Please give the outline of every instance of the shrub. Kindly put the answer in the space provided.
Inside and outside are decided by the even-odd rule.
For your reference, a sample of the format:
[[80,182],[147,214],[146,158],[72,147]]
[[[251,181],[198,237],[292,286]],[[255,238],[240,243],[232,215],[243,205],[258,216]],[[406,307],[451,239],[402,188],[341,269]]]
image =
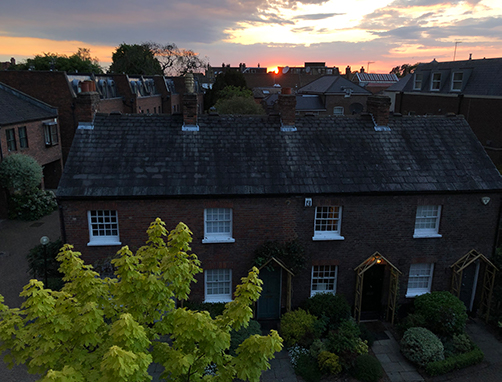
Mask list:
[[457,354],[467,353],[473,349],[474,344],[466,334],[458,334],[460,335],[455,335],[451,338],[446,336],[443,341],[445,358],[451,357]]
[[464,368],[479,363],[483,360],[484,356],[483,352],[475,345],[474,349],[466,353],[454,355],[447,359],[433,362],[429,363],[426,367],[426,371],[428,375],[433,376],[444,374],[453,370],[458,369]]
[[359,325],[360,333],[360,338],[367,343],[368,346],[371,347],[373,346],[375,340],[375,336],[373,332],[370,330],[368,328],[364,323],[360,323]]
[[329,333],[327,343],[327,347],[328,351],[338,354],[341,358],[342,365],[345,369],[349,369],[353,364],[357,356],[368,352],[368,345],[359,337],[360,333],[360,330],[356,322],[352,319],[342,322],[337,330],[331,331]]
[[55,290],[59,290],[64,284],[62,280],[63,275],[59,271],[60,264],[56,259],[62,244],[61,240],[50,242],[46,245],[38,245],[31,250],[27,256],[29,271],[31,276],[39,280],[45,280],[46,265],[47,263],[47,285],[43,287]]
[[316,325],[317,317],[301,309],[297,309],[297,310],[289,312],[283,315],[281,319],[280,326],[281,335],[288,346],[291,346],[295,344],[299,344],[305,347],[309,347],[317,337],[321,334],[317,332],[318,326]]
[[339,357],[335,354],[327,351],[322,351],[318,356],[317,361],[318,359],[318,365],[321,371],[326,374],[337,374],[342,371],[342,367],[339,361]]
[[327,350],[326,343],[320,339],[316,339],[312,344],[310,347],[310,353],[313,358],[317,359],[320,353]]
[[0,185],[8,189],[12,189],[23,193],[38,187],[41,183],[42,179],[42,168],[33,157],[23,154],[13,154],[4,158],[0,164]]
[[404,335],[401,341],[401,351],[409,360],[421,366],[424,366],[431,362],[442,360],[444,359],[444,348],[442,343],[438,337],[428,329],[420,327],[415,327],[407,330]]
[[37,189],[33,189],[32,191],[25,193],[16,193],[9,196],[9,218],[29,221],[38,219],[51,213],[57,209],[57,204],[54,192]]
[[341,322],[351,318],[351,308],[344,296],[339,294],[325,293],[318,293],[307,299],[304,305],[305,309],[315,316],[320,317],[326,316],[329,320],[329,324],[328,328],[331,330],[338,328]]
[[438,291],[418,296],[415,300],[415,306],[416,312],[424,317],[425,321],[425,327],[439,336],[451,337],[455,334],[460,334],[464,332],[465,327],[468,317],[466,312],[466,308],[462,301],[449,292],[443,291]]
[[300,354],[294,367],[295,373],[303,378],[307,382],[319,382],[321,378],[322,374],[315,359],[314,359],[307,353],[303,354]]
[[376,382],[382,378],[383,374],[383,370],[379,360],[372,356],[366,354],[358,356],[355,362],[354,369],[354,377],[359,380],[365,382]]
[[399,333],[401,336],[409,329],[413,327],[426,327],[427,325],[426,320],[424,316],[418,313],[409,313],[404,320],[397,325],[397,329]]
[[253,335],[257,334],[261,334],[261,327],[259,323],[254,320],[250,320],[248,327],[241,327],[238,331],[234,330],[230,331],[231,338],[229,351],[232,356],[236,356],[236,350],[239,345],[246,339]]

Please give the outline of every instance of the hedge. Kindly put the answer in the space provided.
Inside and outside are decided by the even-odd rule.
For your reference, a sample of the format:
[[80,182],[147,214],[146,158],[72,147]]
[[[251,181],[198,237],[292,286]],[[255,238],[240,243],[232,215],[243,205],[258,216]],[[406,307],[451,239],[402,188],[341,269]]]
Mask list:
[[444,360],[429,363],[426,367],[426,373],[431,376],[441,375],[456,369],[461,369],[481,362],[484,358],[484,354],[476,345],[475,348],[469,352],[461,354],[455,355],[451,357]]

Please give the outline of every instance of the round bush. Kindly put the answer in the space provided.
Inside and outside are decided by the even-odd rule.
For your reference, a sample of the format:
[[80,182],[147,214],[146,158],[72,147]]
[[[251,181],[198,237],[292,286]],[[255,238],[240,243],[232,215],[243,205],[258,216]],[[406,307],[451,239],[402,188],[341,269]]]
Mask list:
[[349,319],[351,316],[351,310],[350,306],[346,300],[342,295],[329,293],[318,293],[306,300],[305,304],[305,309],[315,316],[320,317],[326,316],[329,320],[329,329],[336,329],[342,321]]
[[428,363],[438,361],[444,359],[444,348],[442,343],[438,337],[428,329],[420,327],[409,328],[405,333],[401,341],[401,351],[404,355],[407,358],[412,362],[425,367]]
[[15,191],[24,193],[38,187],[41,183],[42,179],[42,168],[33,157],[23,154],[13,154],[4,158],[0,164],[0,185],[8,189],[13,189]]
[[332,374],[334,375],[340,373],[342,370],[342,366],[341,366],[339,357],[335,354],[327,351],[322,351],[318,356],[317,361],[318,359],[318,364],[321,371],[326,374]]
[[464,332],[466,323],[468,318],[465,306],[462,301],[447,291],[438,291],[418,296],[415,300],[415,312],[420,315],[426,320],[424,326],[439,336],[451,337],[455,334],[460,334]]
[[317,317],[301,309],[299,309],[287,313],[282,316],[280,324],[280,332],[282,337],[287,345],[291,346],[295,344],[299,344],[303,346],[309,347],[319,334],[316,331],[316,327]]
[[365,354],[367,355],[361,355],[356,359],[354,367],[354,376],[359,380],[365,382],[376,382],[382,378],[383,374],[383,370],[379,360],[372,356]]

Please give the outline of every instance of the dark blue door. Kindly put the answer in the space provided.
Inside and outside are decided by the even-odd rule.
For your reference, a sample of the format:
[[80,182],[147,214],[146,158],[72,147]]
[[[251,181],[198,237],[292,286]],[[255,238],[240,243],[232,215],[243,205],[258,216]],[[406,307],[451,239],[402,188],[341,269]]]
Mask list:
[[262,288],[263,288],[261,295],[258,301],[257,310],[257,319],[276,319],[280,317],[280,305],[281,275],[281,269],[276,269],[272,270],[262,269],[260,272],[260,278],[263,282]]

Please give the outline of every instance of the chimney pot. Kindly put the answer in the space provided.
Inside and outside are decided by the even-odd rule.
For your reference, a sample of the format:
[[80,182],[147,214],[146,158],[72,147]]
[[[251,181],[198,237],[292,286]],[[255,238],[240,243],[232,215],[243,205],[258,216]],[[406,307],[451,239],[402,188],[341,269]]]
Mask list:
[[282,127],[281,125],[281,130],[286,131],[295,131],[296,129],[295,125],[296,103],[296,96],[293,94],[291,94],[291,88],[289,88],[290,93],[280,93],[278,98],[279,110],[281,117]]
[[369,96],[367,100],[367,110],[372,116],[375,126],[375,130],[389,130],[388,126],[389,122],[390,107],[391,101],[389,97],[385,96]]

